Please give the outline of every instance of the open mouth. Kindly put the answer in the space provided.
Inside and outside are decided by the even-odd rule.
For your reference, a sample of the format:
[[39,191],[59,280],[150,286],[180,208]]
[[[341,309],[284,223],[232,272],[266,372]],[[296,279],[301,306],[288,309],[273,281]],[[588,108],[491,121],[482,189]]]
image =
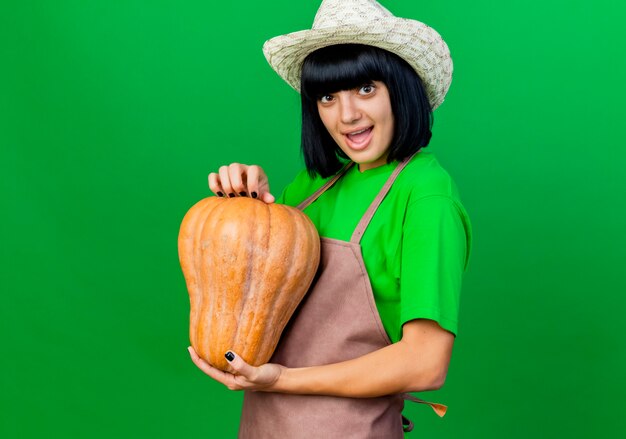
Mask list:
[[345,135],[349,147],[353,149],[364,149],[368,145],[372,135],[373,130],[373,126],[368,128]]

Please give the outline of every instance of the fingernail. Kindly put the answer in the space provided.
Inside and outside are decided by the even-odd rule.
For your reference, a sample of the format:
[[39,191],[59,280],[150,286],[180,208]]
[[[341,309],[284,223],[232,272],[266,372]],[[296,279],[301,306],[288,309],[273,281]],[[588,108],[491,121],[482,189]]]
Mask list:
[[247,193],[244,191],[240,192],[239,191],[239,195],[244,197],[247,196]]
[[228,196],[232,198],[233,197],[235,197],[235,194],[233,193],[229,193]]
[[251,194],[253,198],[257,198],[257,193],[256,192],[252,192]]
[[233,353],[229,351],[225,354],[225,358],[229,361],[233,361],[235,357]]
[[220,191],[218,191],[217,194],[219,197],[223,197],[224,194]]

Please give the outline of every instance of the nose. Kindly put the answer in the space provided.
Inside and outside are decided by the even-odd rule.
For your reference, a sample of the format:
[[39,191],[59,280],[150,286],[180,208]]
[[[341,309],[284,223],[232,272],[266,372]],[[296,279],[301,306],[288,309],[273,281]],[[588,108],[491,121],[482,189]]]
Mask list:
[[350,94],[345,92],[339,94],[340,115],[342,123],[347,124],[351,124],[360,119],[361,115],[360,109],[358,107],[358,103],[354,100]]

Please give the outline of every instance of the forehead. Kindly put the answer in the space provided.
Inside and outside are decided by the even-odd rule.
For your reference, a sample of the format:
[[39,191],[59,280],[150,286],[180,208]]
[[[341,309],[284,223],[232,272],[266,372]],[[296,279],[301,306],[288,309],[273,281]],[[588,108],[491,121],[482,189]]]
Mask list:
[[302,81],[301,92],[310,98],[314,98],[324,94],[333,93],[342,90],[349,90],[374,81],[379,81],[386,82],[384,76],[378,67],[375,61],[366,57],[359,57],[355,59],[351,58],[327,59],[315,59],[311,62],[305,63],[302,72]]
[[379,93],[382,92],[385,94],[388,94],[388,90],[384,82],[375,80],[364,80],[366,81],[360,82],[353,86],[349,86],[345,88],[334,89],[326,93],[329,94],[335,94],[343,92],[354,92],[359,90],[367,86],[374,86]]

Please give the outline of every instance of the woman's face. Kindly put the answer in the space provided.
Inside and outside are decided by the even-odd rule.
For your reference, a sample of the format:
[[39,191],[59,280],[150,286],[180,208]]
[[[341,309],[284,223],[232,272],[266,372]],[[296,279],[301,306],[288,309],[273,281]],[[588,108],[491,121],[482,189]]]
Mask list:
[[327,130],[344,153],[353,161],[358,164],[361,172],[385,164],[394,131],[394,122],[388,90],[384,83],[376,81],[351,90],[344,90],[324,96],[316,102],[320,117]]

